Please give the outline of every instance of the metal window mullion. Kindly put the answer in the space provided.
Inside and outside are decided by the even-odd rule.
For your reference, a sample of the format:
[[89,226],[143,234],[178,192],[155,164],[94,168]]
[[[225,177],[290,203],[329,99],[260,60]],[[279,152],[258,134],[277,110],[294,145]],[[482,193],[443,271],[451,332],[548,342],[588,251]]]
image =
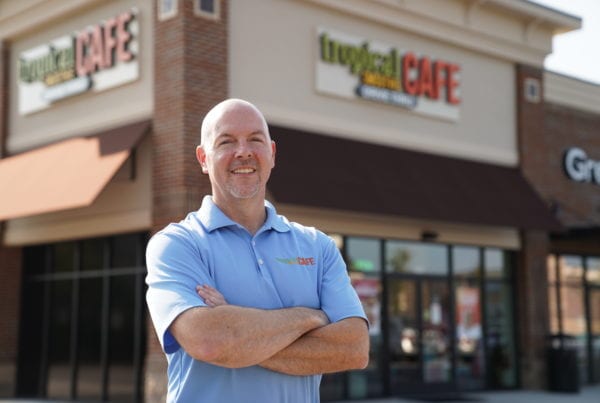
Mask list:
[[389,291],[388,277],[386,266],[386,250],[385,246],[387,241],[382,239],[380,241],[380,276],[382,288],[380,312],[381,324],[382,345],[380,351],[380,359],[381,367],[380,371],[383,381],[383,392],[385,396],[391,395],[391,385],[390,354],[389,342],[390,337],[389,332],[389,311],[388,307]]
[[560,277],[561,270],[560,269],[560,260],[561,254],[556,255],[554,271],[555,269],[555,280],[556,304],[558,324],[558,329],[561,336],[559,339],[560,347],[563,348],[563,339],[562,334],[564,333],[562,315],[562,304],[561,295],[562,281]]
[[[345,371],[341,374],[342,388],[342,398],[347,401],[350,397],[350,393],[349,388],[350,388],[349,377],[350,371]],[[342,240],[342,246],[340,252],[346,262],[346,273],[350,276],[350,262],[347,256],[347,237],[343,235]]]
[[141,268],[135,275],[134,322],[133,358],[134,384],[134,402],[142,402],[143,396],[142,391],[143,369],[142,360],[144,351],[142,351],[144,344],[142,339],[143,335],[143,328],[145,325],[143,303],[143,279],[145,271],[144,262],[144,250],[146,235],[141,233],[136,244],[136,267]]
[[588,358],[587,362],[588,366],[587,370],[588,374],[588,382],[591,382],[594,378],[594,359],[592,325],[592,317],[590,301],[590,287],[587,278],[587,271],[589,270],[588,263],[588,256],[583,256],[582,260],[584,272],[583,272],[584,304],[586,327],[587,334],[586,341],[586,347]]
[[[49,348],[50,326],[51,304],[52,304],[51,295],[51,286],[53,283],[49,281],[42,282],[43,290],[43,298],[41,336],[41,341],[40,372],[38,387],[38,395],[45,398],[47,395],[47,383],[49,359]],[[53,249],[48,246],[44,246],[44,273],[50,273],[53,261]]]
[[516,253],[512,252],[508,253],[503,251],[505,268],[507,260],[509,260],[510,267],[507,280],[503,278],[503,284],[508,284],[508,298],[511,305],[513,349],[511,359],[512,357],[515,364],[515,378],[513,379],[517,388],[521,387],[521,357],[518,353],[521,349],[521,340],[519,336],[518,324],[520,320],[519,311],[519,302],[517,299],[517,266]]
[[457,351],[456,323],[455,290],[454,263],[453,259],[454,251],[454,247],[450,245],[446,246],[447,252],[448,271],[447,272],[448,279],[447,280],[449,296],[449,318],[448,318],[450,331],[449,338],[451,349],[450,348],[451,372],[451,383],[454,388],[458,389],[457,364],[458,356]]
[[[70,399],[74,401],[77,397],[77,384],[78,362],[79,330],[79,318],[80,284],[78,276],[74,275],[72,282],[71,307],[70,349]],[[74,262],[74,272],[78,274],[81,270],[82,260],[82,255],[81,251],[82,247],[82,242],[77,242],[75,245]]]
[[483,247],[479,247],[479,279],[480,301],[480,308],[481,310],[480,315],[481,319],[482,339],[484,370],[484,384],[489,384],[488,380],[490,379],[490,364],[488,359],[489,355],[488,336],[487,309],[487,278],[485,268],[486,268],[485,251]]
[[101,397],[102,401],[108,401],[109,368],[109,334],[110,328],[109,324],[110,318],[110,284],[111,248],[110,238],[103,241],[102,284],[101,319],[101,335],[100,356],[101,378]]

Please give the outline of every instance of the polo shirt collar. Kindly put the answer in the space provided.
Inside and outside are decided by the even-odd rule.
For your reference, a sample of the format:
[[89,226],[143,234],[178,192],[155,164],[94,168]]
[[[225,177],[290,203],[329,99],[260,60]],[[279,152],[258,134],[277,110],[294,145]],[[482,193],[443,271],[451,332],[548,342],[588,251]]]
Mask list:
[[[198,212],[199,218],[201,222],[208,232],[211,232],[219,228],[231,226],[239,226],[239,224],[227,217],[214,202],[212,196],[208,195],[203,198],[202,204]],[[266,220],[259,232],[270,229],[273,229],[279,232],[285,232],[290,230],[289,224],[288,224],[279,216],[277,214],[275,207],[269,202],[265,200],[265,206],[267,214]]]

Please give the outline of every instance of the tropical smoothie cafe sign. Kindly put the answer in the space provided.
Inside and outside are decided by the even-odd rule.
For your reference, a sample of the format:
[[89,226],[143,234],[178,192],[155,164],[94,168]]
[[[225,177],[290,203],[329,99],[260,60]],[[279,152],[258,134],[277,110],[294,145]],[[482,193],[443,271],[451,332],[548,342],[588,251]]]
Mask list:
[[417,113],[453,120],[459,120],[460,92],[460,65],[425,55],[419,55],[412,51],[402,51],[394,47],[326,29],[320,28],[318,32],[318,56],[316,76],[316,87],[319,92],[355,99],[360,98],[371,101],[393,105],[411,110]]
[[136,80],[140,74],[137,60],[138,44],[138,25],[136,17],[136,10],[132,9],[69,35],[54,39],[48,43],[21,52],[18,63],[19,113],[26,114],[48,108],[56,101],[88,92],[99,92]]

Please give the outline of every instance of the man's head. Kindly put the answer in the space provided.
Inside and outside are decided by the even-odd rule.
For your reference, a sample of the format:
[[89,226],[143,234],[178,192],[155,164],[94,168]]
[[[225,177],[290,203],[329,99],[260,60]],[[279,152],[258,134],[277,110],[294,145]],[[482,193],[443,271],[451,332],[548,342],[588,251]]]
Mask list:
[[213,198],[218,205],[238,199],[264,198],[267,180],[274,165],[275,157],[275,143],[271,140],[267,124],[261,112],[253,105],[246,101],[238,99],[228,99],[218,104],[210,110],[203,120],[201,132],[201,144],[197,147],[196,155],[204,173],[209,175],[213,192]]

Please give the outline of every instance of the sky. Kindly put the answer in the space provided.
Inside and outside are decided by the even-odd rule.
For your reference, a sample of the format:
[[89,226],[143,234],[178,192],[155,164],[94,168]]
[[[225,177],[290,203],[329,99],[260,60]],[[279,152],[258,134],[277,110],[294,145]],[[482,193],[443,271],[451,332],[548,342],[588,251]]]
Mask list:
[[548,70],[564,74],[600,85],[600,0],[528,0],[582,18],[582,29],[555,36],[553,40],[553,52],[545,60],[544,66]]

